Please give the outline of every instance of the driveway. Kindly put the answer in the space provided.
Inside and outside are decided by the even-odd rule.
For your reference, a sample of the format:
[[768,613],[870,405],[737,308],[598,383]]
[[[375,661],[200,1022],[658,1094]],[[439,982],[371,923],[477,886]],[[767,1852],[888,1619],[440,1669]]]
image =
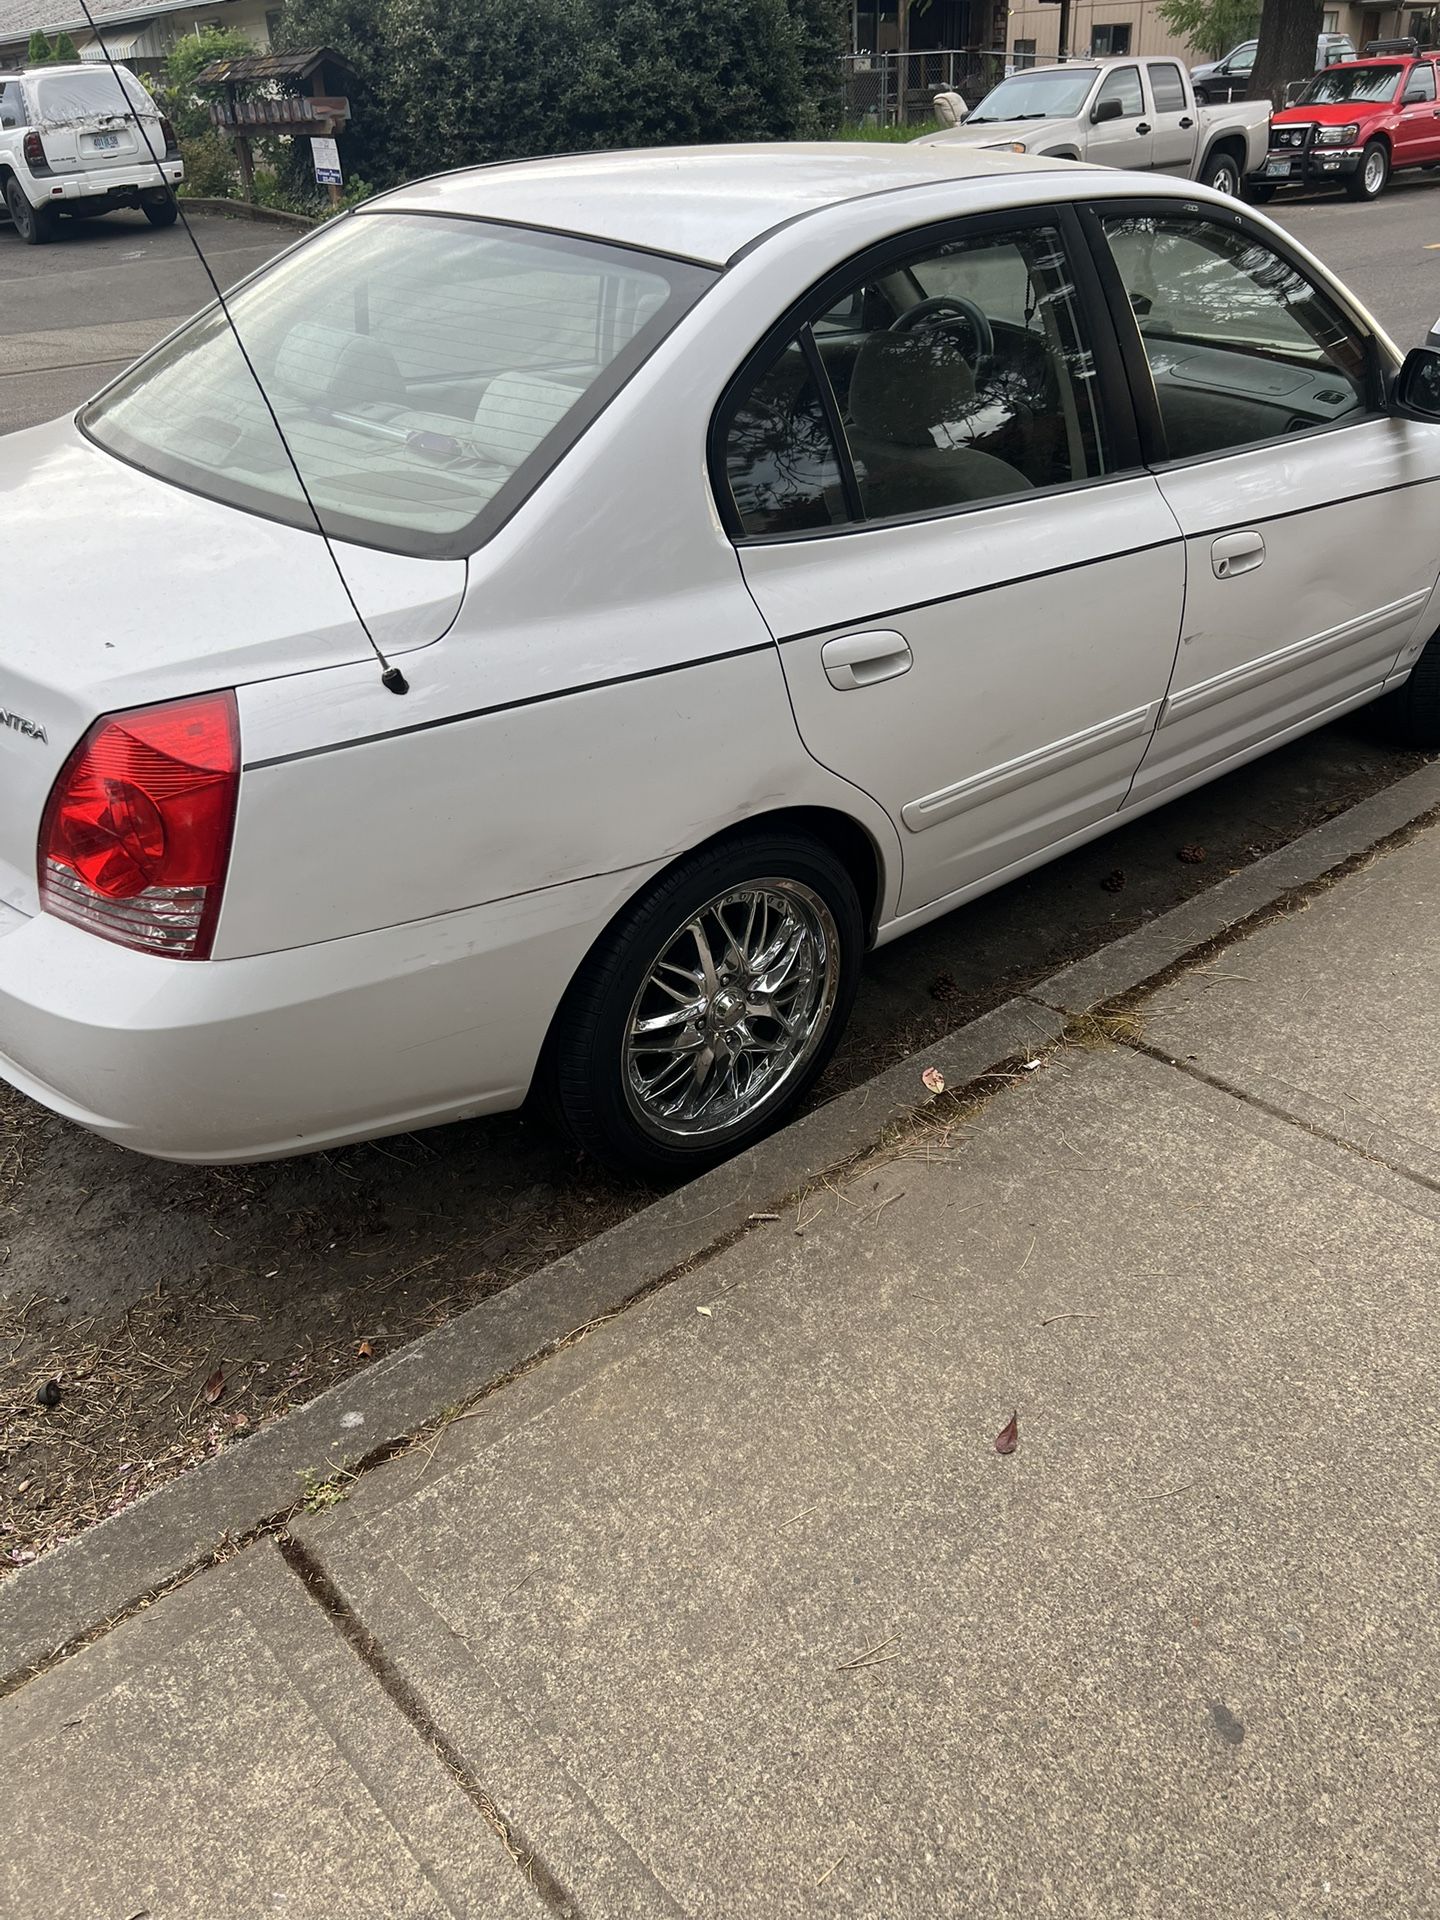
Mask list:
[[[60,238],[46,247],[26,247],[7,223],[0,230],[0,433],[35,424],[76,408],[132,359],[213,298],[211,287],[182,226],[154,231],[139,212],[124,211],[91,221],[65,223]],[[227,288],[295,240],[295,230],[230,217],[191,215],[193,229],[222,288]]]

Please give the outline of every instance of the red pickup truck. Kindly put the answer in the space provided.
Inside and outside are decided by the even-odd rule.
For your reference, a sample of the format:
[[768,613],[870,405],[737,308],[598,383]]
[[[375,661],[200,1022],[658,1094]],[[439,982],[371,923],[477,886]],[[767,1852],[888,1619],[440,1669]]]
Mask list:
[[1440,99],[1437,94],[1439,52],[1427,52],[1411,57],[1370,58],[1327,68],[1316,75],[1293,105],[1274,115],[1267,159],[1247,184],[1251,197],[1264,202],[1283,184],[1342,183],[1352,198],[1372,201],[1381,194],[1393,169],[1440,164]]

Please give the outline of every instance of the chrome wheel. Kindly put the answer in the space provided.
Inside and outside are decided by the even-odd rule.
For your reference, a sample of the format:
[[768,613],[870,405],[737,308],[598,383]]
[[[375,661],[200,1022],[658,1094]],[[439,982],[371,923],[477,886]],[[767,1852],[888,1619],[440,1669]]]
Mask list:
[[1231,197],[1239,193],[1239,178],[1237,170],[1229,160],[1221,160],[1214,163],[1210,184],[1213,190]]
[[1364,162],[1364,184],[1367,195],[1372,196],[1378,195],[1384,185],[1386,170],[1386,163],[1384,155],[1379,149],[1374,149],[1367,156]]
[[624,1090],[629,1110],[644,1132],[659,1140],[720,1139],[774,1104],[821,1044],[834,1011],[841,975],[841,946],[835,921],[824,898],[797,880],[776,877],[756,880],[712,898],[666,941],[635,997],[625,1027]]

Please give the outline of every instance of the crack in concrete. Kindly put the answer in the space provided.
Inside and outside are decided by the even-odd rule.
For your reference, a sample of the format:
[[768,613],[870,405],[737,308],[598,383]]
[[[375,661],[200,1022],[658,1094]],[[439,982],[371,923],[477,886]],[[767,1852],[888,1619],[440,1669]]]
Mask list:
[[534,1845],[520,1834],[436,1721],[419,1690],[396,1669],[377,1638],[312,1553],[293,1536],[282,1532],[275,1542],[284,1561],[334,1629],[373,1676],[389,1700],[436,1755],[461,1792],[499,1840],[509,1857],[558,1920],[583,1920],[575,1898],[541,1860]]

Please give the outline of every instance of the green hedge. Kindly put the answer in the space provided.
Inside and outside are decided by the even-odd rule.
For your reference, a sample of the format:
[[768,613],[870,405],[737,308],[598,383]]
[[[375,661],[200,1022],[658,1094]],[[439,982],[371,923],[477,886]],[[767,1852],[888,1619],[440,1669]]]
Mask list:
[[450,0],[289,0],[280,29],[285,47],[330,46],[353,62],[352,123],[341,144],[345,167],[381,187],[443,168],[538,154],[633,146],[825,137],[839,120],[839,57],[845,46],[846,0],[692,0],[672,7],[650,0],[472,0],[459,8]]

